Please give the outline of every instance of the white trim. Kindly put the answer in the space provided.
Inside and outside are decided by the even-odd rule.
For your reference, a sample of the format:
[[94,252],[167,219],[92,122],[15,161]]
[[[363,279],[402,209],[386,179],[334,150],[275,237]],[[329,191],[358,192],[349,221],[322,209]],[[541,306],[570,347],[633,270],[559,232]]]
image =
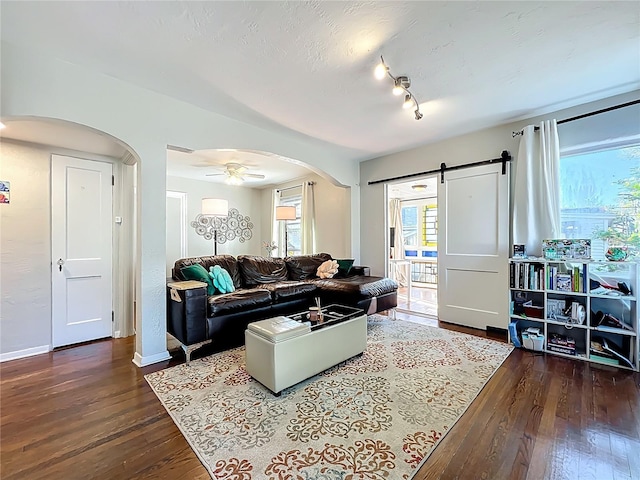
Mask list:
[[560,150],[560,156],[571,156],[589,153],[594,153],[599,151],[624,148],[633,146],[640,143],[640,135],[633,135],[631,136],[623,137],[578,145],[564,148]]
[[181,237],[180,242],[181,258],[188,257],[187,250],[187,192],[182,192],[166,190],[166,198],[174,198],[180,200],[180,229]]
[[3,362],[18,359],[37,355],[51,351],[51,345],[43,345],[41,346],[28,348],[26,349],[0,354],[0,363]]
[[171,358],[171,356],[166,349],[165,351],[157,354],[146,357],[141,356],[138,352],[135,353],[132,361],[137,367],[142,367],[167,360]]

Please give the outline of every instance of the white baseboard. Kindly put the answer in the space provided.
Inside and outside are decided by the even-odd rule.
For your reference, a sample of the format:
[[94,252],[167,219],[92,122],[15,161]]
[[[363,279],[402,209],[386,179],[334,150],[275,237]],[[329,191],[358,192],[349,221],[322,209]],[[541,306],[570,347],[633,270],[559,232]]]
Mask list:
[[44,353],[48,353],[51,349],[50,345],[44,345],[42,346],[34,347],[16,351],[4,353],[0,354],[0,363],[3,362],[18,359],[32,356],[37,355]]
[[171,358],[171,356],[166,349],[165,351],[154,355],[144,357],[140,355],[140,354],[136,352],[132,361],[137,367],[142,367],[167,360]]

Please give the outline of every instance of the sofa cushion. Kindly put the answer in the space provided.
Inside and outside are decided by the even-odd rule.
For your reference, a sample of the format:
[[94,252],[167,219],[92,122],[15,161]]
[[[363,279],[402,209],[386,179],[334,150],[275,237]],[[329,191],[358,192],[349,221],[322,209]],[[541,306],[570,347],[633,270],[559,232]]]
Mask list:
[[174,279],[179,280],[185,280],[181,274],[181,269],[182,267],[194,264],[201,264],[208,273],[210,267],[218,265],[226,270],[230,275],[236,289],[241,288],[242,284],[237,262],[234,256],[228,255],[217,255],[215,256],[203,256],[180,259],[175,262],[173,272]]
[[313,283],[298,281],[285,281],[276,283],[257,285],[255,289],[260,289],[269,291],[274,302],[282,302],[297,298],[312,297],[317,290],[317,286]]
[[271,304],[271,296],[269,291],[258,289],[239,289],[232,293],[208,296],[209,314],[210,317],[244,311],[258,308],[263,306],[267,306]]
[[192,265],[185,266],[179,270],[185,280],[195,280],[203,282],[207,284],[207,293],[212,296],[215,292],[215,288],[212,280],[208,273],[201,264],[194,264]]
[[287,267],[290,280],[297,280],[295,281],[317,278],[316,272],[319,266],[324,262],[332,259],[330,254],[325,253],[308,255],[294,256],[285,257],[284,261]]
[[368,298],[380,296],[397,290],[398,284],[394,280],[387,278],[371,276],[352,276],[348,278],[317,279],[313,281],[322,292],[328,292],[338,295],[354,295]]
[[276,258],[248,255],[240,255],[238,258],[238,263],[243,282],[245,286],[250,287],[257,285],[272,283],[287,280],[288,274],[284,260],[280,258]]

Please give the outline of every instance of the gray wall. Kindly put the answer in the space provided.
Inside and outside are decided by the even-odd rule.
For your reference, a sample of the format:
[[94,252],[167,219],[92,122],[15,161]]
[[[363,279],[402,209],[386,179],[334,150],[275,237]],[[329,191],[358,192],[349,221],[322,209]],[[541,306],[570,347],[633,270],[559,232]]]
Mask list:
[[262,242],[271,240],[270,212],[272,201],[273,190],[299,185],[307,181],[315,181],[314,190],[316,221],[316,251],[330,253],[335,258],[354,258],[351,249],[351,238],[349,226],[351,222],[351,188],[340,187],[315,174],[310,174],[309,176],[262,190],[261,200],[262,218],[263,217],[260,248],[263,256],[266,252],[262,247]]
[[[362,162],[360,166],[361,242],[362,263],[372,266],[372,274],[384,274],[386,257],[385,246],[384,213],[385,209],[384,184],[367,185],[371,181],[437,169],[442,161],[450,166],[497,158],[503,150],[509,151],[516,162],[520,137],[512,138],[512,132],[520,130],[527,125],[554,118],[561,120],[640,98],[640,90],[607,99],[535,117],[464,135],[453,137],[440,142]],[[561,150],[567,150],[581,144],[607,141],[640,135],[640,104],[558,126]],[[429,121],[429,116],[425,115],[424,121]]]
[[[50,350],[52,330],[51,237],[50,211],[51,207],[51,153],[112,163],[115,178],[113,215],[123,217],[123,225],[114,225],[113,252],[113,300],[115,316],[115,327],[121,337],[133,333],[133,279],[130,262],[133,246],[131,226],[133,222],[130,205],[123,201],[124,189],[121,185],[127,176],[130,185],[133,174],[133,167],[124,167],[118,159],[51,147],[4,140],[0,142],[0,179],[11,183],[11,203],[0,205],[0,257],[1,261],[0,280],[1,303],[0,308],[0,361]],[[121,229],[125,224],[128,228],[125,234]]]

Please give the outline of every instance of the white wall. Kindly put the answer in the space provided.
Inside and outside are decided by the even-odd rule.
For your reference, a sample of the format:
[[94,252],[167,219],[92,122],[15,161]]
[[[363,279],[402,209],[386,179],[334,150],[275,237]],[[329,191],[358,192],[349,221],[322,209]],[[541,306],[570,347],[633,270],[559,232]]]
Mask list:
[[354,258],[351,248],[351,238],[349,226],[351,222],[351,189],[336,186],[316,174],[311,174],[302,178],[262,190],[261,199],[261,208],[262,226],[260,238],[261,255],[266,255],[266,250],[262,247],[262,243],[271,240],[271,211],[273,190],[295,186],[311,181],[315,182],[314,189],[316,221],[316,253],[325,252],[331,254],[333,258]]
[[[393,177],[438,169],[441,162],[451,166],[498,158],[503,150],[509,151],[516,163],[520,136],[513,138],[512,132],[521,130],[524,126],[553,118],[559,120],[566,119],[640,98],[640,90],[556,112],[452,138],[436,143],[360,163],[360,183],[361,199],[360,226],[362,263],[371,266],[373,275],[381,275],[385,272],[384,195],[384,184],[368,185],[368,182]],[[587,142],[609,140],[640,135],[640,104],[558,126],[561,150]],[[429,120],[427,114],[422,121]]]
[[[166,204],[166,148],[167,144],[185,146],[193,149],[234,148],[271,152],[303,162],[320,171],[328,172],[340,184],[354,186],[358,181],[358,166],[348,161],[333,147],[310,140],[291,140],[278,132],[266,130],[224,117],[194,106],[48,56],[42,52],[13,45],[3,42],[0,75],[0,112],[3,119],[27,117],[31,116],[60,119],[91,127],[115,137],[127,145],[140,160],[137,170],[137,251],[141,254],[138,260],[136,288],[139,297],[136,306],[137,327],[135,363],[141,366],[168,358],[166,343],[165,275],[166,271],[165,239],[166,231],[165,209],[157,206]],[[359,250],[359,196],[352,194],[352,250]]]
[[51,290],[50,191],[50,154],[46,151],[0,141],[0,180],[10,181],[10,204],[0,204],[0,257],[1,261],[0,280],[1,301],[0,316],[0,354],[5,358],[15,352],[31,349],[48,351],[51,340]]
[[[187,193],[187,256],[213,255],[213,243],[196,233],[194,228],[189,225],[201,211],[201,198],[219,198],[228,200],[230,209],[235,207],[243,217],[249,216],[254,226],[252,230],[253,235],[251,239],[241,243],[238,239],[222,244],[218,244],[218,254],[228,254],[236,256],[242,254],[261,255],[261,241],[260,236],[262,223],[261,190],[252,188],[215,183],[171,176],[167,178],[167,190]],[[167,229],[180,229],[176,219],[167,218]],[[167,263],[172,265],[178,258],[167,258]]]

